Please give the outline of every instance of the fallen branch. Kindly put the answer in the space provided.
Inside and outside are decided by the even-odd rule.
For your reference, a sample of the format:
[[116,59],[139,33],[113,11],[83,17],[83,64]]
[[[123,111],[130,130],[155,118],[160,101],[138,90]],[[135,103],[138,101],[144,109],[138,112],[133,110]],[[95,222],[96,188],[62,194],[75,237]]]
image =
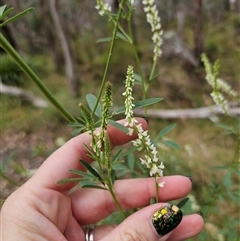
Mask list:
[[[214,106],[205,107],[190,109],[176,109],[168,110],[150,109],[149,108],[147,112],[149,117],[153,118],[168,119],[196,119],[200,118],[201,119],[208,118],[214,121],[215,120],[217,115],[224,115],[224,114],[219,107],[214,105]],[[229,103],[229,107],[228,112],[229,116],[240,116],[240,106],[235,102],[233,103]],[[135,115],[143,116],[144,114],[144,110],[142,109],[137,109],[134,111]]]
[[35,96],[35,95],[30,92],[24,90],[20,88],[6,85],[4,84],[0,81],[0,93],[12,96],[15,96],[20,98],[23,100],[28,102],[34,106],[39,107],[40,107],[44,108],[48,106],[48,103],[44,100],[40,98]]

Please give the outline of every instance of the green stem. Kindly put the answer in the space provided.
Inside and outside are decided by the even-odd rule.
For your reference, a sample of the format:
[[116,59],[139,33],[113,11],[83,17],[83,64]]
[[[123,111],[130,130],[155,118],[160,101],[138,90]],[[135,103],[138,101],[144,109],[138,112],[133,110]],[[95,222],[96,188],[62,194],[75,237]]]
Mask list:
[[238,160],[236,159],[239,158],[240,146],[240,136],[238,137],[237,135],[238,139],[237,146],[234,153],[231,163],[231,167],[232,166],[235,164],[235,160],[236,160],[236,164]]
[[158,183],[156,178],[155,176],[155,181],[156,195],[156,203],[160,202],[159,201],[159,190]]
[[111,59],[114,46],[119,25],[119,22],[121,18],[123,9],[123,1],[125,0],[121,0],[121,3],[119,5],[119,10],[118,14],[117,19],[118,20],[114,21],[115,26],[113,32],[112,38],[109,51],[107,60],[104,72],[98,97],[92,113],[93,116],[95,112],[102,95],[106,80],[106,78],[108,71]]
[[110,192],[112,197],[113,197],[115,204],[117,207],[117,208],[123,219],[127,218],[126,217],[122,209],[120,204],[119,203],[117,198],[115,194],[113,186],[110,184],[108,185],[109,191]]
[[156,59],[153,63],[153,64],[150,75],[149,80],[150,81],[151,81],[154,75],[155,69],[156,69],[157,61]]
[[27,64],[23,59],[17,52],[9,43],[6,39],[1,33],[0,36],[0,44],[3,49],[11,56],[16,63],[23,71],[39,88],[42,92],[47,98],[61,113],[69,122],[76,122],[76,119],[59,103],[52,94],[43,83],[39,78]]
[[139,56],[137,47],[135,42],[134,37],[131,21],[132,17],[132,14],[131,14],[128,21],[128,29],[131,40],[131,42],[133,50],[134,56],[136,60],[137,65],[139,73],[141,77],[142,83],[143,99],[144,99],[148,98],[146,97],[147,93],[147,88],[145,79],[143,73]]
[[1,176],[10,183],[18,187],[20,187],[20,184],[19,184],[6,176],[2,173],[0,175]]

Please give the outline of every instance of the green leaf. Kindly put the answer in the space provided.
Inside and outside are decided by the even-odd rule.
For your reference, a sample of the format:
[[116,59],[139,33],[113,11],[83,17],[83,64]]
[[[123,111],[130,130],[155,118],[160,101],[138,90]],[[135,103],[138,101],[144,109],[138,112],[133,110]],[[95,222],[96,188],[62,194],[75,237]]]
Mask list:
[[161,130],[157,136],[157,139],[159,139],[166,135],[168,133],[174,128],[175,128],[176,124],[177,123],[172,123],[174,124],[171,124]]
[[0,19],[2,19],[2,16],[7,6],[8,5],[4,5],[0,7]]
[[123,170],[122,170],[118,172],[118,177],[120,178],[126,175],[127,174],[133,172],[131,170],[127,169]]
[[155,75],[150,79],[149,78],[149,82],[153,81],[154,80],[160,76],[161,75],[163,74],[161,73],[159,73]]
[[101,186],[93,185],[83,185],[82,188],[91,188],[105,190],[109,190],[106,188]]
[[7,5],[3,5],[5,6],[0,7],[0,20],[1,20],[10,13],[13,9],[14,8],[10,8],[5,11],[5,9]]
[[116,171],[115,170],[111,170],[111,183],[114,184],[114,182],[116,179]]
[[109,124],[126,133],[128,133],[128,128],[121,124],[111,119],[109,119],[108,122]]
[[94,168],[89,164],[83,160],[80,160],[81,164],[92,174],[99,179],[99,180],[103,185],[104,183],[104,182],[102,178]]
[[[162,98],[152,98],[148,99],[135,102],[133,102],[134,105],[133,109],[135,109],[148,106],[159,102],[164,99]],[[121,107],[117,110],[112,113],[114,114],[119,114],[124,113],[126,108],[124,107],[126,106],[123,106]]]
[[117,163],[116,163],[112,165],[112,168],[117,171],[118,169],[118,171],[121,170],[126,170],[127,168],[125,165]]
[[142,84],[142,79],[140,75],[136,73],[134,73],[134,78],[137,84],[143,85]]
[[119,157],[122,152],[122,149],[120,149],[114,157],[113,156],[112,163],[116,163],[114,162],[118,161]]
[[152,197],[150,199],[150,205],[157,203],[156,202],[156,198]]
[[128,40],[125,36],[125,34],[124,36],[121,32],[117,32],[116,37],[118,39],[124,40],[124,41],[128,42]]
[[87,149],[88,153],[87,155],[91,157],[93,159],[97,161],[98,159],[98,158],[94,152],[85,144],[83,144],[86,149]]
[[174,149],[179,150],[180,148],[180,147],[175,141],[171,140],[163,140],[162,142],[167,146]]
[[223,182],[222,182],[226,189],[229,190],[230,190],[231,186],[231,174],[229,171],[228,174],[227,172],[223,178]]
[[236,130],[239,130],[240,128],[240,119],[239,119],[237,124],[236,125],[235,129],[236,127]]
[[62,179],[57,182],[57,184],[69,183],[70,182],[78,182],[82,180],[82,178],[65,178],[67,179]]
[[112,37],[107,37],[105,38],[101,38],[96,41],[96,43],[109,42],[112,40]]
[[78,134],[81,133],[84,128],[79,128],[74,130],[70,133],[74,136]]
[[32,7],[29,8],[14,16],[10,18],[1,24],[0,23],[0,27],[2,27],[18,19],[22,17],[33,10],[35,9]]
[[229,197],[236,203],[238,204],[240,200],[240,194],[238,189],[237,191],[231,192],[228,193]]
[[180,208],[181,208],[186,204],[189,199],[190,198],[185,198],[181,200],[176,206]]
[[215,125],[223,129],[230,131],[232,131],[232,127],[226,125],[221,123],[219,123]]
[[92,174],[85,172],[75,169],[70,169],[69,172],[74,174],[79,175],[86,178],[91,179],[94,177]]
[[68,126],[73,127],[84,127],[84,125],[78,122],[70,122],[68,125]]
[[235,174],[235,175],[240,176],[240,170],[236,168],[230,168],[230,171]]
[[134,169],[135,161],[135,155],[134,157],[133,153],[129,153],[127,157],[127,162],[130,169]]
[[[97,100],[96,96],[95,96],[92,94],[87,94],[86,97],[87,103],[88,101],[89,108],[93,111],[97,102]],[[102,109],[100,103],[98,103],[96,110],[94,114],[100,118],[102,115]]]

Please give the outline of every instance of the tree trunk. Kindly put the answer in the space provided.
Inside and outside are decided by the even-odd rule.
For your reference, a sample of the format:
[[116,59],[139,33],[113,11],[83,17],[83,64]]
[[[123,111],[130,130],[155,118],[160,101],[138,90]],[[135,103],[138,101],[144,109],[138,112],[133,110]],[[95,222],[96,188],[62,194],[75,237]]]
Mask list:
[[170,22],[172,21],[174,13],[173,15],[173,4],[172,0],[165,0],[166,10],[167,17],[167,21]]
[[49,16],[50,13],[49,12],[48,0],[40,0],[40,11],[41,19],[43,27],[42,26],[43,32],[42,30],[42,35],[44,35],[47,42],[48,47],[54,61],[56,68],[57,69],[58,69],[62,68],[63,64],[64,64],[62,56],[58,48],[57,49],[58,43],[56,36],[52,30],[52,24],[51,20]]
[[180,3],[182,4],[179,4],[177,11],[177,28],[178,36],[182,39],[184,39],[184,32],[186,12],[185,9],[184,4]]
[[194,34],[195,46],[194,53],[196,58],[199,59],[201,54],[202,54],[204,50],[203,43],[203,30],[202,17],[203,19],[202,12],[202,0],[195,0],[195,11],[196,19],[195,30]]
[[235,0],[235,11],[238,13],[240,13],[240,0]]
[[56,6],[57,1],[55,0],[49,0],[50,7],[50,11],[55,27],[57,34],[59,38],[63,53],[64,56],[66,73],[69,83],[71,92],[74,97],[78,97],[79,95],[79,82],[76,75],[73,55],[71,51],[71,47],[68,41],[59,17]]
[[230,11],[231,7],[230,0],[225,0],[224,3],[224,12],[229,11]]

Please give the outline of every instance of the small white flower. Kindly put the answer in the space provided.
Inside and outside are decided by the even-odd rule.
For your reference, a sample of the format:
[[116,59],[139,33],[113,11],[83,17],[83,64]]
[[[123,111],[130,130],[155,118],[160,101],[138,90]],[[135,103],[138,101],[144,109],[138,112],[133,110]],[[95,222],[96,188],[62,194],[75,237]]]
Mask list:
[[103,16],[108,13],[111,12],[111,6],[107,3],[106,3],[102,0],[97,0],[97,5],[95,7],[98,11],[101,16]]
[[161,189],[162,188],[165,186],[165,181],[161,182],[159,182],[158,185]]
[[164,169],[166,167],[162,164],[164,163],[162,161],[159,166],[160,169]]
[[237,93],[223,80],[219,78],[218,77],[219,67],[220,69],[219,61],[216,61],[213,66],[213,68],[209,60],[205,54],[202,54],[201,59],[202,57],[202,61],[204,64],[206,73],[206,77],[205,78],[210,86],[211,86],[213,90],[211,94],[210,94],[212,98],[216,105],[220,107],[223,113],[227,114],[228,108],[228,103],[226,99],[223,94],[223,92],[227,94],[231,97],[233,98],[237,97]]
[[152,39],[154,44],[154,48],[153,53],[154,51],[154,58],[153,56],[154,61],[156,61],[158,57],[162,55],[162,51],[161,48],[163,40],[162,41],[162,36],[163,32],[161,29],[161,20],[156,6],[154,0],[143,0],[142,2],[144,6],[143,8],[145,13],[146,13],[147,22],[150,24],[152,33],[153,33]]
[[150,171],[150,176],[151,176],[155,175],[158,171],[158,168],[156,164],[153,164]]

